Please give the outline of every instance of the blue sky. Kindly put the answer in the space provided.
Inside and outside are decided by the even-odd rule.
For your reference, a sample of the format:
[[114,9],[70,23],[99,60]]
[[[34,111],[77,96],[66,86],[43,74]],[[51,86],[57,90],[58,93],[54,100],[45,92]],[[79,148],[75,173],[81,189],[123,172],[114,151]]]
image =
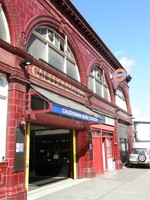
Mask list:
[[133,78],[129,84],[130,90],[130,100],[133,116],[135,120],[139,120],[150,121],[150,93],[149,89],[150,85],[150,0],[90,0],[71,0],[71,1],[81,14],[103,41],[110,50],[116,57],[131,76]]

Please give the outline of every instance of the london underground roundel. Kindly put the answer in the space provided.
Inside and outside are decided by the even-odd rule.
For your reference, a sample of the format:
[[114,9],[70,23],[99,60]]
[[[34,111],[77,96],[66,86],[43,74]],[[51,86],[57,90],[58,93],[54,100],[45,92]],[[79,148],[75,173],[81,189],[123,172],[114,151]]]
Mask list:
[[125,80],[127,76],[127,73],[124,69],[120,68],[116,70],[115,70],[112,76],[113,79],[117,82],[121,82]]

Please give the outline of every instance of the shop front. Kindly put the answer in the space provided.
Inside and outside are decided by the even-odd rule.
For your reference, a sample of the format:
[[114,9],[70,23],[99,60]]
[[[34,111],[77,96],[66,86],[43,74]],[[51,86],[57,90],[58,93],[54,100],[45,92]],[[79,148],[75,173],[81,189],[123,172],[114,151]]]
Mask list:
[[[89,155],[89,159],[91,163],[91,167],[85,162],[82,164],[78,163],[78,160],[82,159],[86,160],[84,156],[80,157],[80,153],[81,149],[76,147],[77,143],[82,143],[82,149],[87,155],[90,151],[90,147],[86,148],[91,144],[89,138],[86,141],[86,137],[89,137],[89,130],[91,124],[102,124],[102,120],[99,114],[95,113],[84,105],[48,90],[38,86],[34,84],[31,84],[27,96],[28,101],[27,102],[28,123],[29,127],[27,130],[27,155],[26,159],[27,165],[26,174],[26,187],[30,190],[31,186],[44,184],[45,182],[49,182],[59,180],[63,178],[74,178],[72,179],[80,178],[84,178],[84,170],[91,168],[91,170],[86,173],[86,176],[95,176],[95,172],[91,172],[93,169],[93,152],[91,152],[92,159]],[[83,177],[81,177],[79,171],[82,170]],[[78,135],[81,135],[81,138],[79,139]],[[27,185],[30,184],[30,187]]]
[[115,152],[114,145],[114,126],[106,125],[102,124],[100,125],[94,125],[90,126],[92,127],[93,147],[93,157],[94,167],[96,174],[101,174],[106,172],[115,170],[115,159],[114,150]]

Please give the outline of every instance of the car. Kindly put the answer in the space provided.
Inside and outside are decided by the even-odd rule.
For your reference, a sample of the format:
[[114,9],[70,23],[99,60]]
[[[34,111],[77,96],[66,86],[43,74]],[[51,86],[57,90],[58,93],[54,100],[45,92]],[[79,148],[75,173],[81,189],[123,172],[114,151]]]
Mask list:
[[134,165],[139,165],[148,166],[146,167],[150,166],[150,149],[146,148],[134,148],[133,147],[132,152],[129,156],[129,167],[132,167]]

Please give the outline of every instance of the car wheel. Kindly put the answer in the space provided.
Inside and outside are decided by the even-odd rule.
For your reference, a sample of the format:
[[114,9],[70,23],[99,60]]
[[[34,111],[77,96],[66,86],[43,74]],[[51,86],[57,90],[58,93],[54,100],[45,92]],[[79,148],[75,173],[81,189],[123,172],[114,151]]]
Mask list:
[[141,153],[138,157],[138,160],[141,162],[145,162],[146,160],[146,156],[142,154]]

